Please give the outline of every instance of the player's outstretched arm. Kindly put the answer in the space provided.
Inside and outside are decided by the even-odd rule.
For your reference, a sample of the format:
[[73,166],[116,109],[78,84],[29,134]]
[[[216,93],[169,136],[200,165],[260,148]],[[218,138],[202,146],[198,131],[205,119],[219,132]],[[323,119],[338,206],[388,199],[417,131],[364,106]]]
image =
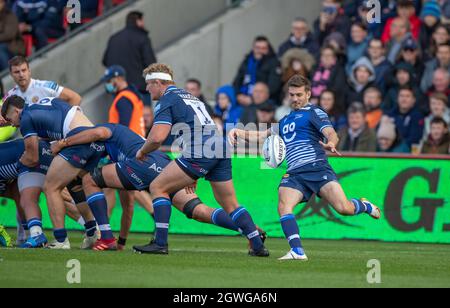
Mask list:
[[327,144],[320,142],[320,143],[324,148],[326,150],[337,155],[342,156],[342,154],[336,150],[339,143],[339,139],[337,134],[333,127],[328,127],[322,130],[322,132],[328,142]]
[[109,139],[112,135],[111,131],[105,127],[98,127],[86,130],[70,137],[56,142],[51,145],[51,150],[53,155],[57,155],[60,151],[67,147],[79,145],[88,144],[99,141],[104,141]]
[[153,127],[144,146],[139,150],[136,156],[137,160],[144,160],[148,154],[158,150],[169,135],[172,127],[171,125],[163,124],[158,124]]
[[20,160],[20,163],[27,167],[33,168],[39,165],[39,138],[36,136],[33,136],[26,138],[24,142],[25,144],[25,151]]
[[265,139],[271,135],[271,131],[270,129],[265,131],[250,131],[238,129],[234,129],[229,132],[228,137],[229,143],[232,145],[236,145],[240,141],[238,140],[243,140],[247,142],[256,142],[261,141]]
[[81,104],[82,98],[79,94],[72,90],[67,88],[64,88],[59,98],[65,101],[71,105],[72,106],[80,106]]

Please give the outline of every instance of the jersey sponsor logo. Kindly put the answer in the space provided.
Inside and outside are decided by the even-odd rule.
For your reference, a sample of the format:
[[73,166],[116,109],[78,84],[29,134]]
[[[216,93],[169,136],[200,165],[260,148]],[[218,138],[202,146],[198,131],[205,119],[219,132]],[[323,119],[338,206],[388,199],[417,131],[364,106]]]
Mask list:
[[153,165],[148,168],[152,170],[153,170],[158,173],[162,173],[163,169],[163,168],[157,166],[155,162]]
[[328,116],[323,110],[319,109],[315,109],[316,114],[322,119],[327,119],[328,117]]
[[90,146],[90,148],[91,148],[97,152],[101,152],[105,151],[105,147],[104,145],[100,145],[96,143],[92,143]]
[[52,157],[53,155],[50,149],[44,148],[42,148],[42,156],[50,156]]
[[131,167],[128,167],[126,168],[127,172],[132,179],[137,182],[139,186],[143,186],[144,184],[143,180],[139,178]]

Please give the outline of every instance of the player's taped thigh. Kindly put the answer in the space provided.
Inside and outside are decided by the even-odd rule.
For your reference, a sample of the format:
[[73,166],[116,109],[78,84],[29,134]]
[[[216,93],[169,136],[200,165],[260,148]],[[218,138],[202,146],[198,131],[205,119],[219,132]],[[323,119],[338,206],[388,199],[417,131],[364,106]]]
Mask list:
[[190,219],[193,219],[194,213],[195,208],[201,204],[202,204],[202,202],[199,198],[195,198],[186,203],[183,209],[183,213]]
[[39,188],[43,189],[45,182],[45,175],[40,173],[30,172],[19,176],[17,181],[19,192],[21,192],[29,188]]
[[76,205],[79,204],[85,203],[87,199],[83,189],[82,180],[80,177],[78,177],[70,183],[67,187],[69,193],[74,201]]
[[91,177],[95,184],[101,189],[103,189],[108,188],[106,184],[106,182],[103,176],[103,168],[95,168],[90,174]]

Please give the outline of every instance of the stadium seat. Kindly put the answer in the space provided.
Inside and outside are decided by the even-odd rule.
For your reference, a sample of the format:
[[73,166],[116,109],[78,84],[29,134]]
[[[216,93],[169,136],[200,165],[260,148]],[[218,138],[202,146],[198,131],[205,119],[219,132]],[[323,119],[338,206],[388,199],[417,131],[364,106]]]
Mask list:
[[26,52],[26,56],[28,57],[32,54],[33,50],[33,38],[31,34],[25,34],[24,33],[23,38],[25,44]]

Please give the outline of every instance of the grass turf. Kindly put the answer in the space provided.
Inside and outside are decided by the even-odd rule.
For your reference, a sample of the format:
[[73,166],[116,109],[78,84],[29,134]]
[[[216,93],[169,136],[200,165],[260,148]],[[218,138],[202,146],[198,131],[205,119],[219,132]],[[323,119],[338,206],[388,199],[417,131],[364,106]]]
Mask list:
[[[321,241],[305,240],[304,245],[310,259],[308,263],[294,262],[281,263],[276,259],[288,251],[286,240],[280,239],[268,239],[267,246],[271,252],[271,257],[267,259],[256,259],[248,257],[246,243],[242,238],[232,237],[170,236],[170,256],[158,256],[136,255],[131,252],[132,245],[147,243],[150,235],[134,234],[130,237],[128,250],[120,253],[114,252],[99,253],[77,249],[82,241],[80,233],[75,232],[70,234],[73,250],[67,251],[0,249],[0,287],[108,287],[235,288],[366,287],[450,287],[450,246],[348,241]],[[367,262],[374,258],[381,262],[382,283],[378,285],[370,285],[367,281]],[[81,264],[81,285],[71,285],[67,283],[66,276],[69,270],[66,265],[70,259],[78,259]]]

